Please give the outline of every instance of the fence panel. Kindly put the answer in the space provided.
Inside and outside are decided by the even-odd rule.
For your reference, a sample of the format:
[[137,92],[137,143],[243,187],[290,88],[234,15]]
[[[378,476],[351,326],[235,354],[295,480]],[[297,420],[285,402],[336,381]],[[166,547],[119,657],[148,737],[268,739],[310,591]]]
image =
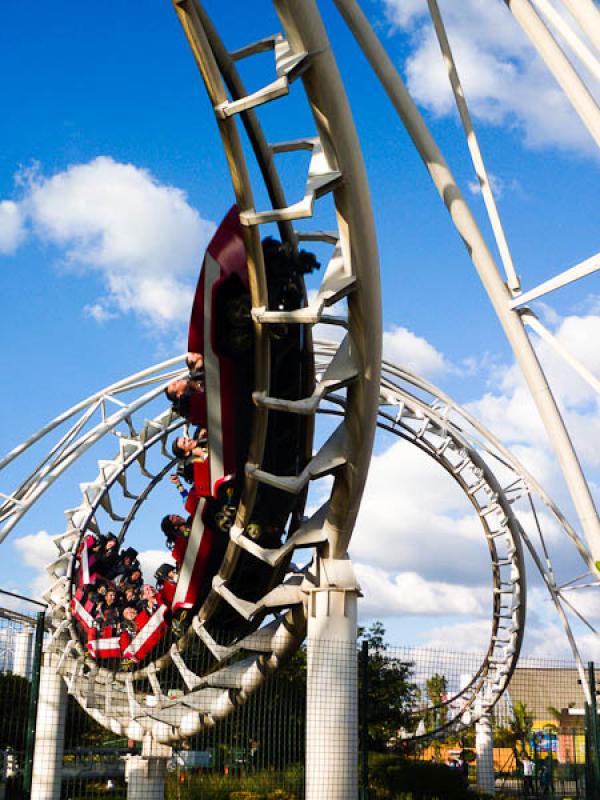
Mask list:
[[387,797],[402,788],[409,792],[416,781],[419,785],[419,794],[425,797],[452,796],[434,788],[454,780],[457,770],[462,774],[464,788],[469,787],[469,798],[477,791],[494,790],[504,798],[546,797],[565,798],[595,797],[592,771],[598,763],[597,714],[587,709],[578,671],[572,661],[521,658],[507,690],[494,708],[489,721],[493,738],[493,784],[483,779],[481,751],[478,764],[477,743],[484,727],[475,725],[460,729],[457,723],[466,708],[459,692],[477,676],[482,660],[482,655],[410,648],[392,648],[380,643],[370,650],[370,661],[377,664],[377,670],[385,676],[404,669],[404,706],[397,702],[395,712],[395,733],[388,727],[382,740],[379,718],[390,698],[374,696],[372,686],[368,695],[370,768],[369,785],[371,798]]
[[[362,798],[373,800],[446,797],[475,797],[482,786],[481,764],[477,763],[477,726],[458,730],[455,723],[462,713],[460,690],[476,675],[481,663],[481,655],[410,648],[393,648],[372,634],[356,653],[359,664],[359,772]],[[228,717],[204,728],[201,732],[174,746],[167,765],[164,787],[166,800],[300,800],[305,792],[306,653],[303,648]],[[595,772],[599,763],[597,712],[587,706],[577,670],[572,662],[522,658],[508,689],[492,713],[494,789],[502,798],[595,798]],[[2,755],[0,800],[27,800],[30,764],[32,705],[35,693],[35,617],[0,609],[0,748]],[[125,799],[128,795],[128,769],[140,750],[140,744],[115,735],[95,722],[66,692],[59,737],[65,746],[57,788],[48,791],[54,800]],[[191,637],[185,656],[189,667],[201,675],[217,668],[217,661],[198,639]],[[160,681],[172,698],[183,692],[182,675],[171,665]],[[137,699],[151,707],[156,700],[149,680],[136,680]],[[42,765],[48,735],[43,726],[37,745]],[[237,685],[229,689],[232,700],[240,697]],[[232,663],[247,656],[243,651],[232,657]]]
[[35,738],[35,722],[39,657],[43,635],[44,615],[31,615],[0,608],[0,798],[19,800],[28,796],[30,784],[32,756]]

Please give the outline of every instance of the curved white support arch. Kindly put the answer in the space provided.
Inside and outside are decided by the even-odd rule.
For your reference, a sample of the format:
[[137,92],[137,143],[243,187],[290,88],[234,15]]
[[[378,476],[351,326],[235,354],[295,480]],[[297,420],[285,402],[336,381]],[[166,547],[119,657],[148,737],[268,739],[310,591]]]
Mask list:
[[[242,700],[301,638],[304,624],[301,612],[309,571],[286,576],[287,565],[295,547],[314,546],[325,556],[344,557],[364,487],[381,390],[387,405],[399,406],[394,418],[380,408],[380,423],[428,451],[465,489],[480,517],[489,546],[499,602],[494,608],[490,649],[480,671],[464,695],[466,707],[474,704],[480,678],[495,681],[498,696],[515,664],[522,635],[524,582],[519,538],[524,539],[575,644],[565,614],[565,590],[597,583],[594,560],[600,557],[600,529],[596,510],[569,438],[516,306],[519,300],[504,285],[490,252],[445,162],[398,77],[352,0],[336,1],[372,61],[425,162],[460,233],[471,250],[476,267],[523,370],[563,466],[592,554],[527,473],[479,426],[469,421],[486,442],[484,450],[510,465],[529,498],[538,493],[582,556],[587,573],[560,587],[552,571],[521,527],[511,507],[512,488],[502,489],[478,449],[480,442],[469,438],[435,406],[444,396],[433,391],[435,402],[429,407],[394,382],[400,371],[388,365],[381,385],[379,378],[381,331],[376,247],[366,177],[349,108],[318,11],[312,0],[275,0],[284,34],[269,41],[275,55],[275,80],[262,90],[246,96],[233,62],[265,49],[264,41],[229,55],[197,0],[173,0],[204,79],[224,145],[243,225],[250,267],[256,360],[255,414],[243,496],[239,506],[226,562],[193,629],[217,657]],[[59,558],[49,567],[56,580],[46,596],[55,609],[53,649],[63,646],[61,669],[68,672],[70,689],[94,716],[108,726],[137,738],[149,732],[160,741],[174,741],[235,707],[231,692],[192,673],[183,659],[186,638],[163,657],[176,665],[191,693],[205,691],[203,702],[184,718],[181,703],[166,704],[150,717],[135,694],[135,681],[143,677],[159,687],[161,660],[132,675],[120,676],[116,691],[103,670],[82,667],[78,643],[66,611],[74,545],[84,530],[96,526],[95,514],[100,507],[115,520],[109,493],[118,485],[128,499],[127,470],[137,464],[146,478],[145,454],[181,424],[168,410],[143,423],[139,433],[134,429],[133,416],[161,393],[161,384],[107,417],[106,406],[118,392],[163,382],[177,373],[165,373],[172,361],[134,376],[74,407],[0,461],[1,468],[75,414],[84,412],[38,466],[11,492],[0,509],[0,542],[74,460],[112,432],[121,432],[118,457],[100,463],[98,477],[85,487],[82,505],[67,512],[69,526],[59,539]],[[277,222],[283,239],[294,248],[300,238],[331,243],[335,248],[315,304],[285,317],[269,307],[259,228],[268,221]],[[323,348],[328,363],[311,397],[290,403],[269,393],[269,325],[282,323],[310,326],[320,321],[341,325],[347,332],[342,344]],[[264,551],[244,535],[260,482],[268,482],[302,496],[306,483],[327,474],[336,476],[330,500],[278,550]],[[312,414],[327,404],[344,418],[338,430],[313,459],[307,436],[305,470],[297,477],[271,475],[261,468],[270,410]],[[294,81],[302,83],[315,118],[316,132],[303,132],[298,141],[267,145],[253,110],[284,95]],[[215,643],[207,626],[217,604],[227,603],[249,621],[281,606],[291,609],[269,634],[260,628],[261,667],[255,657],[234,661],[252,642],[243,639],[230,649]],[[235,596],[229,586],[242,550],[273,568],[273,590],[254,605]],[[312,149],[304,196],[291,206],[286,203],[275,167],[275,154],[296,148]],[[255,209],[249,170],[235,121],[238,115],[246,128],[274,208],[263,211]],[[291,222],[311,215],[325,196],[331,197],[339,230],[333,233],[296,233]],[[585,91],[560,63],[561,78],[584,99],[585,113],[594,129],[599,118]],[[348,317],[328,319],[325,309],[340,299],[347,300]],[[86,431],[96,410],[102,415],[99,424]]]
[[[96,719],[114,731],[142,735],[153,731],[171,742],[198,725],[204,726],[236,706],[229,699],[232,679],[240,700],[257,687],[279,660],[298,646],[304,636],[306,592],[310,583],[310,570],[286,577],[279,596],[266,597],[256,606],[241,608],[241,601],[223,589],[224,582],[216,583],[221,599],[241,609],[248,616],[289,605],[288,615],[276,615],[263,627],[229,647],[215,641],[201,613],[186,636],[150,666],[135,673],[118,675],[113,687],[113,672],[83,664],[78,634],[68,615],[69,587],[77,543],[87,528],[98,526],[97,514],[102,513],[112,525],[111,511],[128,500],[129,512],[122,515],[120,533],[122,539],[138,509],[173,463],[165,443],[184,422],[167,410],[140,426],[135,417],[134,406],[140,412],[153,401],[147,399],[134,398],[120,422],[129,436],[119,436],[119,429],[109,428],[104,433],[120,444],[115,458],[100,460],[98,478],[83,486],[82,505],[69,511],[67,529],[57,537],[58,557],[47,569],[55,581],[46,596],[53,609],[53,636],[50,648],[60,654],[60,666],[71,691]],[[520,541],[524,542],[548,589],[568,635],[579,665],[581,661],[568,619],[572,593],[577,587],[596,586],[591,555],[561,512],[528,471],[483,426],[430,383],[393,364],[384,362],[380,392],[379,426],[406,439],[435,459],[460,485],[479,517],[489,548],[495,592],[489,649],[478,672],[459,697],[470,724],[475,715],[475,705],[484,714],[500,695],[516,663],[523,633],[525,613],[525,580]],[[551,564],[519,520],[515,502],[518,495],[546,508],[582,559],[582,573],[560,587],[554,576]],[[197,711],[186,713],[174,703],[165,703],[163,716],[171,720],[168,730],[154,727],[155,717],[149,718],[142,704],[135,700],[135,683],[154,675],[158,681],[169,662],[173,664],[196,699]],[[322,529],[322,508],[277,550],[264,550],[240,531],[231,529],[232,544],[275,567],[288,562],[296,547],[322,548],[327,541]],[[185,648],[189,637],[199,637],[222,665],[222,679],[213,676],[210,686],[185,663]],[[336,344],[317,343],[315,353],[319,379],[315,393],[320,397],[320,383],[330,380],[338,349]],[[345,404],[343,395],[333,394],[326,396],[319,410],[338,414]],[[146,482],[146,488],[134,495],[128,489],[127,474],[132,469]],[[495,462],[513,476],[502,487],[489,469]],[[164,467],[151,474],[147,469],[151,453],[159,451]],[[475,702],[485,686],[493,688],[484,705]],[[75,449],[80,455],[88,449],[85,436]],[[149,371],[159,376],[161,364]],[[140,431],[133,437],[130,431],[136,424]],[[257,657],[263,666],[257,672]]]

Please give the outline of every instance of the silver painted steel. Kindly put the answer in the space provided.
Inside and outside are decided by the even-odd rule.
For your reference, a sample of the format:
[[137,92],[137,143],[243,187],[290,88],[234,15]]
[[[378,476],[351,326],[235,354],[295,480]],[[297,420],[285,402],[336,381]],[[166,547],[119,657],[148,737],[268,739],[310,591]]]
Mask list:
[[600,560],[600,521],[590,490],[568,431],[520,315],[511,306],[512,296],[502,277],[493,257],[469,207],[446,162],[389,56],[355,0],[335,0],[337,7],[380,81],[420,155],[449,214],[468,251],[527,383],[531,395],[556,454],[589,545],[596,561]]

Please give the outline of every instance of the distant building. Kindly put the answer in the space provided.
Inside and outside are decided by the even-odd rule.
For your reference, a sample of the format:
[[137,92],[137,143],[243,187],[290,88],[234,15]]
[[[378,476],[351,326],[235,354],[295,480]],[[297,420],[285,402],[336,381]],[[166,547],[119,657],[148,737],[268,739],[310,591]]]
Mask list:
[[[585,757],[585,696],[579,680],[579,673],[575,667],[517,667],[508,688],[508,696],[505,701],[504,708],[500,707],[496,716],[499,724],[505,724],[505,713],[510,717],[514,704],[521,703],[525,705],[528,713],[533,719],[533,729],[535,737],[535,748],[540,755],[550,753],[562,763],[582,762]],[[558,717],[548,709],[557,709]]]

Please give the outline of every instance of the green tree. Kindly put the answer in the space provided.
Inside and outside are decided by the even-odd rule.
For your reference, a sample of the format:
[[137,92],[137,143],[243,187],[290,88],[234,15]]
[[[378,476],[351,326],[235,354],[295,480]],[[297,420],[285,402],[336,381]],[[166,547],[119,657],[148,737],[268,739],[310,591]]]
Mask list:
[[[17,751],[24,751],[29,710],[29,701],[31,685],[28,679],[10,673],[0,674],[0,750],[10,746]],[[68,695],[65,728],[65,748],[69,749],[78,746],[100,746],[106,741],[114,739],[114,734],[101,726],[88,715],[73,697]]]
[[219,721],[214,728],[206,729],[189,740],[189,747],[193,750],[214,749],[215,764],[233,766],[249,772],[265,769],[278,769],[303,760],[304,756],[306,701],[306,651],[303,646],[284,664],[254,693],[250,696],[239,712]]
[[529,712],[525,703],[518,702],[513,705],[513,718],[505,729],[506,733],[506,742],[511,748],[516,759],[520,760],[525,753],[528,753],[528,744],[532,735],[533,717]]
[[10,673],[0,674],[0,749],[10,747],[17,751],[23,751],[25,747],[25,742],[30,690],[30,682],[26,678]]
[[445,725],[448,719],[448,709],[446,705],[442,705],[446,699],[447,695],[447,679],[443,674],[436,673],[426,680],[426,689],[430,705],[433,707],[427,716],[426,723],[427,729],[434,729]]
[[[409,727],[412,708],[419,694],[418,688],[412,680],[414,665],[393,656],[385,639],[385,628],[381,622],[375,621],[367,630],[361,629],[358,634],[369,644],[369,654],[367,674],[368,722],[368,746],[370,751],[381,752],[396,748],[400,729]],[[363,678],[361,669],[359,681],[361,694],[363,690]]]

